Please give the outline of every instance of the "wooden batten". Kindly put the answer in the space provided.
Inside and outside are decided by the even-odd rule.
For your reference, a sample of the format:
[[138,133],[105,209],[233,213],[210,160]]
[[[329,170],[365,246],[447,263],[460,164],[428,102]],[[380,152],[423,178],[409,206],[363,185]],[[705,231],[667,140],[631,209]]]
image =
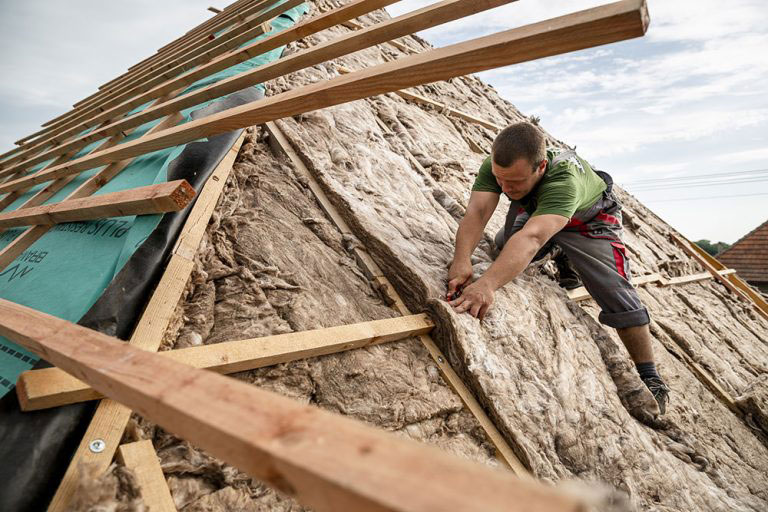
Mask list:
[[342,510],[420,512],[441,510],[486,512],[490,510],[574,512],[583,510],[584,504],[543,485],[521,480],[509,472],[497,470],[450,455],[434,447],[399,437],[354,420],[325,411],[214,373],[196,369],[143,350],[97,332],[4,300],[0,300],[0,333],[140,413],[145,418],[320,512]]
[[118,451],[118,458],[124,466],[132,471],[135,477],[143,503],[152,512],[176,512],[176,507],[167,484],[156,453],[150,439],[121,445]]
[[[185,222],[166,268],[129,341],[135,347],[152,352],[157,351],[194,266],[193,259],[221,193],[229,176],[234,162],[245,137],[243,133],[215,169],[199,194]],[[48,512],[63,512],[67,510],[71,499],[77,487],[79,468],[82,464],[89,464],[101,471],[106,471],[111,462],[131,414],[130,409],[112,400],[106,399],[100,401],[92,419],[76,451],[48,508]],[[105,449],[97,454],[90,450],[89,444],[92,439],[102,439],[105,444]]]
[[36,225],[51,225],[60,223],[92,220],[108,217],[164,213],[182,210],[194,197],[195,191],[184,179],[175,181],[79,199],[73,199],[51,204],[22,209],[0,215],[0,228]]
[[[328,328],[233,341],[161,352],[161,356],[195,367],[227,374],[313,357],[335,353],[398,340],[430,332],[434,325],[427,315],[419,314]],[[17,383],[16,390],[21,409],[25,411],[37,410],[102,398],[103,396],[83,382],[56,367],[23,372]]]
[[[83,136],[68,144],[59,146],[25,161],[0,171],[0,177],[30,166],[62,151],[76,149],[106,136],[149,121],[169,112],[178,111],[274,78],[389,40],[394,37],[425,29],[487,9],[508,3],[514,0],[486,0],[470,3],[459,0],[445,0],[437,4],[364,29],[360,32],[347,35],[283,58],[277,61],[246,72],[148,109]],[[369,0],[364,3],[358,2],[314,20],[310,20],[293,28],[252,44],[158,87],[147,93],[118,106],[96,115],[92,120],[115,118],[134,107],[142,104],[169,88],[176,88],[197,79],[268,50],[355,16],[393,2],[378,0]],[[65,133],[80,131],[83,127],[78,127]]]
[[[624,0],[619,2],[426,52],[329,80],[309,85],[174,127],[53,168],[47,171],[0,185],[0,193],[28,188],[35,184],[79,172],[107,163],[228,131],[343,103],[362,98],[502,66],[591,47],[643,35],[647,27],[647,15],[644,0]],[[289,57],[266,66],[282,74],[292,61]],[[222,87],[242,79],[242,74],[216,85]],[[353,37],[364,32],[349,33]],[[253,85],[246,82],[239,87]]]

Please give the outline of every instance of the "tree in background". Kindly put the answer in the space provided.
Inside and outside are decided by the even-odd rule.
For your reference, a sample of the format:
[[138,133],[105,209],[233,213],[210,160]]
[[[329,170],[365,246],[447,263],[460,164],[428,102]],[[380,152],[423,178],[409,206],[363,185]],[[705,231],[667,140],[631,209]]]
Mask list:
[[712,256],[715,256],[719,253],[731,247],[731,245],[723,242],[719,242],[713,243],[706,239],[703,239],[693,242],[697,245]]

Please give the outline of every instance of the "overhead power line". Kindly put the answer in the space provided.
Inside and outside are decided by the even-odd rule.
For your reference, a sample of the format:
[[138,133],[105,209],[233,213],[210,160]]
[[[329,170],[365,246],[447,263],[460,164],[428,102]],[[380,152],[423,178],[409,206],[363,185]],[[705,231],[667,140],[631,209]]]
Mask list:
[[666,183],[693,180],[699,180],[707,178],[724,178],[738,176],[743,176],[768,173],[768,169],[757,169],[756,170],[729,172],[695,174],[683,176],[659,178],[650,178],[642,180],[629,181],[624,183],[624,186],[652,184],[659,183]]
[[694,200],[717,199],[722,199],[742,197],[767,196],[768,193],[755,193],[753,194],[742,194],[719,196],[690,197],[686,198],[664,199],[653,199],[645,200],[642,202],[668,202],[689,201]]

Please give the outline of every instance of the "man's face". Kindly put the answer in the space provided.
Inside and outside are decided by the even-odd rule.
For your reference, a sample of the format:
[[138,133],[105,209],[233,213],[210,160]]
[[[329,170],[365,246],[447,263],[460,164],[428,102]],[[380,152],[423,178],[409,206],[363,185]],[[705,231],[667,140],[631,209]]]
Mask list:
[[498,166],[492,159],[492,173],[501,187],[503,192],[508,195],[511,199],[520,200],[531,191],[542,177],[546,169],[546,160],[543,160],[537,164],[533,164],[525,158],[520,158],[512,163],[509,167],[504,167]]

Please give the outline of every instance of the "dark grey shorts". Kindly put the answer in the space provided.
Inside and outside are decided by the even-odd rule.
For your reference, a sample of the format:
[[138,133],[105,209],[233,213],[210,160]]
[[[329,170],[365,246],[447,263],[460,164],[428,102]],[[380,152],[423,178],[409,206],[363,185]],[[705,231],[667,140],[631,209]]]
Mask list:
[[[622,239],[621,207],[609,189],[589,210],[577,212],[566,227],[555,235],[536,255],[535,259],[541,258],[553,249],[555,243],[562,249],[581,278],[584,286],[600,307],[599,321],[605,325],[616,328],[623,328],[644,325],[650,322],[649,315],[629,280],[630,276],[629,262]],[[516,200],[511,202],[504,227],[494,238],[499,251],[511,236],[523,227],[529,216]]]

